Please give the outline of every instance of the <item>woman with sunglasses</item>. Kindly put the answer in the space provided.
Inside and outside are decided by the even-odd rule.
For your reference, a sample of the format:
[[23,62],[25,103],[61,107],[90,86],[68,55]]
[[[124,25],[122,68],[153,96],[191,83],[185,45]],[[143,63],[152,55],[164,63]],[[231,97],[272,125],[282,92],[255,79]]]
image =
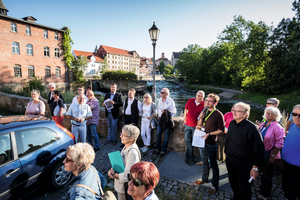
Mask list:
[[159,181],[160,174],[157,168],[153,163],[149,162],[140,162],[135,164],[131,167],[130,172],[128,175],[128,181],[129,179],[128,188],[128,194],[131,195],[134,200],[158,200],[158,198],[155,193],[154,190]]
[[122,159],[124,164],[125,168],[124,172],[120,173],[115,173],[115,171],[111,168],[108,172],[109,177],[113,179],[114,179],[114,187],[118,194],[118,200],[128,200],[133,198],[127,194],[128,183],[128,179],[127,174],[129,173],[130,169],[135,163],[140,162],[141,158],[140,152],[138,147],[136,143],[136,141],[140,133],[139,129],[136,126],[132,125],[126,125],[122,127],[122,132],[120,136],[121,140],[121,143],[125,145],[121,152]]
[[148,152],[151,141],[151,131],[150,122],[152,118],[156,117],[156,107],[154,103],[152,101],[151,95],[148,93],[147,92],[144,96],[144,100],[142,104],[142,110],[141,114],[142,118],[141,123],[141,134],[144,145],[145,146],[141,149],[142,153]]
[[272,176],[275,163],[275,159],[281,159],[280,152],[283,146],[284,140],[284,134],[285,132],[282,126],[278,123],[282,116],[278,108],[276,107],[267,107],[264,112],[263,118],[267,120],[261,124],[259,128],[262,136],[265,149],[265,162],[262,173],[260,190],[261,194],[257,198],[264,199],[269,198],[271,193],[272,187]]
[[78,143],[68,147],[66,151],[66,157],[64,161],[63,160],[65,171],[71,171],[75,176],[75,177],[70,184],[72,186],[69,190],[67,194],[67,199],[100,199],[101,192],[102,188],[106,185],[106,181],[104,176],[99,172],[97,170],[94,166],[90,165],[94,162],[95,157],[95,153],[93,148],[90,144],[86,143]]

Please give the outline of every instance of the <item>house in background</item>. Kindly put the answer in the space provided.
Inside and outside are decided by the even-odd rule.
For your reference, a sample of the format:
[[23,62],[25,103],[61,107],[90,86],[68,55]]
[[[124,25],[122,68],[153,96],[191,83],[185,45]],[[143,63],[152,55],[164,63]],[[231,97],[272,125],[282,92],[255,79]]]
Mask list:
[[7,10],[2,0],[0,0],[0,81],[0,85],[10,85],[17,86],[22,84],[24,80],[29,80],[29,78],[35,76],[42,77],[45,83],[54,82],[62,89],[68,86],[66,75],[67,68],[65,64],[63,46],[64,30],[50,27],[36,23],[36,18],[29,16],[19,19],[7,16]]
[[86,58],[87,60],[87,67],[84,73],[85,78],[91,78],[94,76],[99,76],[101,75],[100,72],[102,69],[105,63],[104,64],[104,59],[102,55],[94,52],[81,51],[77,50],[73,50],[72,53],[75,59],[77,60],[78,58],[78,56],[82,56]]
[[153,67],[153,63],[151,59],[149,58],[148,58],[142,57],[144,58],[140,58],[140,76],[148,76],[152,75]]
[[158,66],[159,65],[161,61],[163,61],[165,65],[171,64],[169,60],[167,60],[169,59],[164,56],[164,52],[162,52],[162,54],[161,58],[157,59],[155,62],[156,66]]
[[140,64],[140,57],[136,51],[130,51],[122,49],[107,46],[101,45],[97,52],[98,54],[102,55],[102,57],[106,59],[107,65],[107,70],[121,70],[134,72],[139,78]]
[[175,67],[176,63],[180,56],[180,52],[172,52],[171,63],[172,66]]

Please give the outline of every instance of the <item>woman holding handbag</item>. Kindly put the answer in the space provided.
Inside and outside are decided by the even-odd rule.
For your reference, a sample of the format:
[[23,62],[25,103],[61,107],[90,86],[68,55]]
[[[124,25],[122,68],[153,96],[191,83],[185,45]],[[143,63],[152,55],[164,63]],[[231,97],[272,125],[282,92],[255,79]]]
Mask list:
[[136,142],[140,132],[138,128],[136,126],[132,125],[126,125],[122,127],[122,132],[120,136],[122,144],[124,144],[125,145],[121,152],[122,159],[124,164],[125,168],[124,172],[120,173],[115,173],[115,171],[111,168],[108,172],[109,177],[113,179],[114,179],[114,187],[118,194],[118,200],[132,200],[131,196],[127,194],[128,182],[128,178],[127,174],[129,173],[131,168],[135,163],[140,162],[141,158],[140,152]]
[[[58,90],[55,90],[52,95],[52,97],[55,99],[51,102],[50,106],[51,114],[53,120],[60,125],[63,126],[63,122],[64,114],[63,116],[64,103],[62,99],[60,97],[59,99],[60,93]],[[59,106],[59,111],[60,112],[56,113],[54,111],[57,106]]]
[[[148,93],[146,93],[143,98],[144,98],[144,100],[142,104],[142,108],[141,117],[142,115],[141,124],[141,135],[144,145],[144,146],[141,150],[142,153],[148,152],[151,141],[151,129],[156,127],[150,125],[157,123],[156,114],[157,114],[156,107],[154,103],[152,101],[151,95]],[[156,120],[154,121],[152,123],[152,120]]]

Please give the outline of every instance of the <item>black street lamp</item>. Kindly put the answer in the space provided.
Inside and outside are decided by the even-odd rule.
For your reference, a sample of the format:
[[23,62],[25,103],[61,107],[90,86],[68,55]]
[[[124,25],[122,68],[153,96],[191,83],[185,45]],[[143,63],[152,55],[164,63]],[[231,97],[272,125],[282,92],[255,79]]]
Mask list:
[[156,72],[155,59],[155,48],[156,42],[158,38],[160,30],[155,26],[155,22],[153,22],[153,25],[149,30],[150,37],[153,43],[152,42],[153,48],[153,89],[152,87],[153,102],[155,103],[156,90],[155,85],[155,76]]

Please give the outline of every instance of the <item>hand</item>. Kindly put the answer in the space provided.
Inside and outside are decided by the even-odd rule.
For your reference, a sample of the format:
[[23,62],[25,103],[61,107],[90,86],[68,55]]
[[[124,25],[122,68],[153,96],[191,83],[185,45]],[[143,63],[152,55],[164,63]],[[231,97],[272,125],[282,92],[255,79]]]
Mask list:
[[105,107],[105,106],[104,102],[102,105]]
[[202,127],[197,125],[196,128],[198,130],[202,129],[200,128]]
[[200,137],[204,137],[205,139],[206,140],[209,135],[208,133]]
[[275,156],[273,156],[271,155],[269,159],[269,163],[272,164],[276,163],[275,162]]
[[259,174],[259,172],[254,170],[253,167],[250,172],[250,177],[254,176],[253,177],[253,180],[256,180]]
[[83,119],[79,119],[79,122],[84,122],[85,120],[85,118],[81,118]]
[[186,124],[186,119],[184,119],[183,123]]
[[80,122],[80,119],[79,118],[75,118],[76,123],[77,122]]
[[114,104],[114,101],[110,101],[111,104]]
[[150,118],[152,117],[147,117],[148,120],[152,119]]
[[204,111],[203,113],[202,111],[199,116],[202,120],[203,119],[205,115]]
[[60,114],[57,116],[60,118],[63,116]]
[[115,171],[111,168],[108,172],[109,177],[113,179],[117,178],[115,176]]
[[164,110],[161,111],[163,115],[164,111]]
[[90,107],[92,111],[93,109],[95,108],[91,106]]

